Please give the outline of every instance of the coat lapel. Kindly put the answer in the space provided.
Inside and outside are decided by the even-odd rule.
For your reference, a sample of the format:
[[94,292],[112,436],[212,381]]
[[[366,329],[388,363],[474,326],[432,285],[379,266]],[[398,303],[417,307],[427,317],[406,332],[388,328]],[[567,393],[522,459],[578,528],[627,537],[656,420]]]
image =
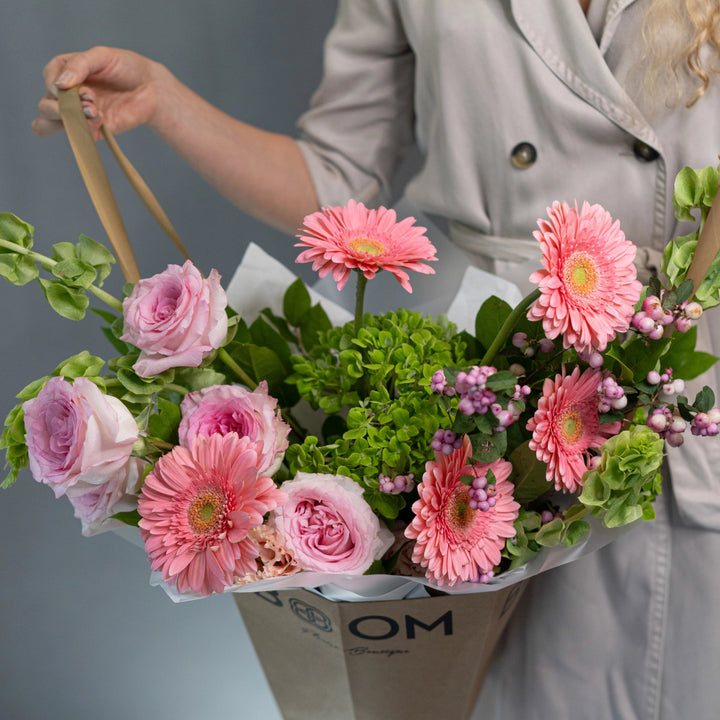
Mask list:
[[[557,77],[577,94],[619,126],[660,151],[658,139],[651,127],[610,70],[584,16],[577,0],[509,0],[513,16],[520,31],[538,56]],[[610,0],[608,11],[608,39],[617,25],[623,10],[637,0]],[[607,39],[603,38],[602,46],[607,47]]]

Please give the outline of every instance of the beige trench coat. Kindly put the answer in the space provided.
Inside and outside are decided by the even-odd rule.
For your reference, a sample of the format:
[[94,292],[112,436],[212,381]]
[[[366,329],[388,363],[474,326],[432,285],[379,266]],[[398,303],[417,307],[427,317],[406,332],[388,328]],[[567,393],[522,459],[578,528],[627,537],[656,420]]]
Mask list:
[[[327,41],[325,76],[308,112],[299,120],[300,141],[322,205],[344,204],[350,196],[372,204],[392,201],[392,179],[407,147],[418,146],[423,162],[405,190],[412,203],[449,228],[450,235],[483,266],[505,275],[534,262],[531,235],[537,220],[554,200],[599,202],[620,220],[625,234],[637,245],[659,251],[671,237],[686,232],[674,219],[671,203],[673,177],[685,165],[698,168],[717,163],[720,146],[720,81],[692,108],[640,107],[633,71],[642,41],[638,32],[648,0],[591,0],[591,24],[573,0],[340,0],[337,21]],[[658,520],[635,528],[611,547],[535,580],[514,620],[477,710],[501,719],[638,720],[717,717],[720,701],[720,626],[713,613],[720,597],[717,569],[720,555],[720,442],[688,438],[682,450],[671,450],[672,488],[658,508]],[[720,323],[715,312],[711,323],[705,322],[703,343],[720,355]],[[704,382],[720,389],[720,375],[712,373]]]

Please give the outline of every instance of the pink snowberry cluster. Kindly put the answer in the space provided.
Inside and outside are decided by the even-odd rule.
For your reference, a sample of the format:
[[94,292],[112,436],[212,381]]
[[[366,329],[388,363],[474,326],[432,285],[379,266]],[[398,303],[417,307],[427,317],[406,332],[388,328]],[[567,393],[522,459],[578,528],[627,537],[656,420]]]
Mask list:
[[390,477],[381,473],[379,476],[380,491],[385,493],[394,495],[409,492],[414,488],[414,474],[412,473]]
[[602,413],[608,413],[614,410],[623,410],[627,405],[627,398],[624,390],[617,382],[613,376],[608,374],[600,382],[597,388],[599,399],[598,410]]
[[[431,390],[449,397],[459,396],[458,410],[465,415],[486,414],[489,409],[497,420],[498,424],[496,431],[501,432],[518,419],[525,405],[521,402],[531,391],[530,386],[516,384],[512,395],[509,400],[506,408],[499,402],[496,394],[486,386],[488,378],[497,373],[497,369],[490,366],[474,366],[467,372],[461,371],[457,374],[454,385],[450,385],[443,370],[436,371],[431,379],[430,386]],[[438,431],[434,440],[433,449],[440,450],[439,446],[446,442],[440,439],[440,434],[444,431]]]
[[494,484],[488,484],[486,475],[482,475],[474,478],[468,490],[469,502],[470,508],[474,510],[487,511],[496,505],[496,489]]
[[[664,438],[670,446],[679,447],[684,442],[682,433],[688,428],[688,422],[668,406],[654,408],[650,411],[647,421],[647,425]],[[715,407],[705,412],[697,412],[689,423],[691,433],[696,436],[717,436],[720,432],[720,408]],[[647,383],[654,385],[662,385],[661,391],[663,395],[668,396],[683,393],[685,386],[683,379],[672,379],[672,368],[668,368],[662,373],[651,371],[647,376]]]
[[549,354],[553,352],[555,346],[552,340],[548,338],[543,338],[539,340],[530,340],[525,332],[516,332],[513,336],[511,341],[513,346],[520,350],[525,357],[533,357],[538,349],[543,354]]
[[449,455],[462,446],[462,436],[459,436],[454,432],[450,430],[446,430],[438,429],[434,434],[433,439],[431,442],[431,447],[434,451],[439,452],[445,455]]
[[663,337],[666,326],[673,324],[677,331],[683,333],[689,330],[693,322],[699,319],[703,311],[699,303],[686,301],[672,308],[663,308],[662,298],[655,295],[647,295],[643,302],[641,310],[632,317],[632,326],[636,331],[652,340],[657,340]]

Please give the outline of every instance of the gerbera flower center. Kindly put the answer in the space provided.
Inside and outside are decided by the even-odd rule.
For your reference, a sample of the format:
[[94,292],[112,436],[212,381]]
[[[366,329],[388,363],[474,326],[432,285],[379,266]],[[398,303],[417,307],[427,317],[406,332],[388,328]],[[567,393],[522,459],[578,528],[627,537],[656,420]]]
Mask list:
[[218,490],[209,488],[199,492],[192,500],[188,509],[187,516],[190,527],[196,535],[206,535],[219,531],[224,515],[225,496]]
[[452,498],[447,505],[446,514],[447,522],[451,529],[457,532],[463,533],[469,529],[473,524],[475,512],[470,506],[470,499],[467,487],[463,485],[455,490]]
[[385,252],[385,246],[376,239],[360,237],[350,241],[349,245],[354,251],[371,255],[377,255]]
[[586,297],[593,294],[599,283],[600,276],[595,258],[587,252],[578,252],[573,254],[567,259],[564,269],[564,281],[567,288],[573,296]]
[[571,445],[577,442],[580,438],[583,432],[583,421],[581,413],[575,407],[570,407],[560,418],[559,426],[563,442]]

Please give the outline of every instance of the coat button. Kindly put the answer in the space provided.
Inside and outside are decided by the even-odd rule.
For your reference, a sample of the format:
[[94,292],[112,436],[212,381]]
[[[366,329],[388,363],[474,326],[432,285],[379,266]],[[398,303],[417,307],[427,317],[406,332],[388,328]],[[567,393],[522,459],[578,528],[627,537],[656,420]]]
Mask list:
[[514,166],[519,169],[527,169],[533,165],[537,159],[537,152],[535,147],[531,144],[527,142],[521,142],[512,149],[510,158],[513,165]]
[[633,152],[637,159],[644,162],[651,162],[655,160],[659,157],[659,153],[655,149],[638,139],[636,139],[633,145]]

